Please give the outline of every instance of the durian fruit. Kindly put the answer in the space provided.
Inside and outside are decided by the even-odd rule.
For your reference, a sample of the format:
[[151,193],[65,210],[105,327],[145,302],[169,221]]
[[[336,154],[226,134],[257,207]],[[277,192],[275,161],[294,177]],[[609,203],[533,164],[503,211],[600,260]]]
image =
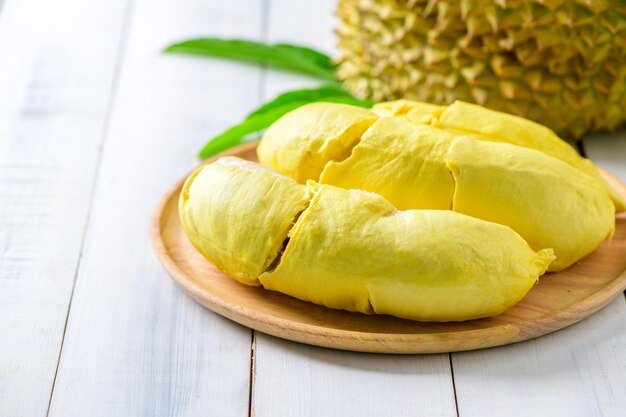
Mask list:
[[579,138],[587,132],[615,128],[626,121],[626,1],[552,0],[339,0],[338,14],[342,22],[337,29],[340,54],[338,74],[346,87],[359,96],[379,101],[404,98],[444,105],[459,99],[532,119],[555,130],[562,137]]
[[[554,257],[551,249],[532,250],[522,237],[507,227],[450,211],[428,210],[399,211],[380,195],[310,182],[304,185],[253,163],[230,157],[221,159],[201,168],[188,178],[180,198],[180,216],[184,231],[196,248],[214,264],[244,284],[257,285],[331,308],[367,313],[387,314],[420,321],[459,321],[498,315],[521,300],[544,272]],[[280,250],[276,251],[276,242],[283,242]]]
[[[231,276],[248,285],[259,285],[258,276],[269,268],[272,261],[282,249],[283,242],[295,218],[307,205],[310,198],[308,188],[261,165],[251,164],[236,158],[222,158],[217,162],[199,168],[190,175],[184,184],[179,200],[179,210],[181,222],[192,244],[219,268]],[[237,190],[240,195],[246,197],[238,200],[233,199],[233,190]],[[250,210],[250,201],[254,201],[258,210]],[[250,230],[248,234],[242,237],[242,230]],[[253,229],[245,229],[245,225],[253,226]],[[236,265],[232,260],[234,255],[237,259]]]
[[[536,250],[547,247],[554,248],[556,259],[550,266],[550,271],[559,271],[571,265],[590,253],[604,240],[611,237],[615,229],[614,205],[601,182],[565,162],[537,150],[505,143],[473,139],[430,126],[392,117],[382,117],[369,127],[345,158],[340,160],[327,159],[323,169],[310,179],[348,189],[354,188],[378,193],[400,209],[428,209],[451,210],[508,226],[518,233]],[[334,123],[334,119],[326,120],[324,116],[335,104],[321,103],[299,108],[284,116],[282,120],[268,130],[268,142],[263,138],[258,149],[259,160],[282,173],[295,178],[302,175],[282,170],[290,163],[283,162],[273,166],[273,161],[288,161],[292,158],[292,141],[297,140],[302,148],[314,152],[306,144],[304,128],[298,130],[297,138],[292,138],[290,126],[301,126],[300,119],[316,119],[316,136],[327,123]],[[350,111],[344,106],[337,111],[345,114]],[[332,144],[334,137],[328,136],[325,141]],[[310,113],[315,113],[321,116],[316,118]]]
[[551,130],[539,124],[520,117],[487,109],[481,106],[460,101],[456,101],[448,106],[438,106],[428,103],[418,102],[403,99],[395,101],[379,103],[374,106],[373,112],[381,116],[401,117],[413,122],[431,125],[454,134],[468,136],[480,140],[508,143],[541,151],[567,163],[599,181],[609,194],[616,207],[616,212],[626,211],[626,200],[603,178],[595,165],[589,160],[580,156],[573,147],[562,140]]
[[[274,123],[264,136],[264,140],[259,146],[258,153],[264,155],[264,164],[273,167],[283,174],[293,178],[302,183],[309,179],[318,177],[328,160],[339,160],[344,159],[358,141],[365,130],[379,118],[372,112],[364,108],[344,104],[324,105],[327,103],[313,103],[306,106],[316,110],[312,111],[299,113],[298,123],[292,123],[289,118],[282,117]],[[292,156],[286,160],[270,151],[276,146],[280,146]],[[283,141],[282,136],[290,137],[288,141]],[[268,153],[263,151],[269,149]],[[278,131],[278,135],[273,134]]]

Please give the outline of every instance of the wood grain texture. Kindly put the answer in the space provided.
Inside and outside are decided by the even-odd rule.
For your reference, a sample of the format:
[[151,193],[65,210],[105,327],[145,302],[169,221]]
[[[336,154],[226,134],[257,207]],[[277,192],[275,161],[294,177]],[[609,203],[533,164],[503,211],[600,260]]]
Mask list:
[[148,241],[150,214],[164,187],[197,163],[194,156],[209,134],[231,123],[256,104],[260,71],[255,67],[215,60],[160,54],[168,43],[203,34],[231,37],[258,38],[260,31],[260,3],[255,0],[239,2],[180,0],[138,0],[134,7],[128,46],[105,147],[81,264],[78,276],[50,412],[50,417],[147,416],[247,416],[248,410],[250,367],[250,331],[203,309],[169,280],[156,259]]
[[[626,300],[618,296],[611,304],[591,317],[566,329],[544,337],[520,344],[479,351],[451,354],[460,416],[472,417],[527,416],[576,417],[600,416],[611,417],[623,416],[626,405]],[[626,182],[626,136],[623,131],[612,134],[597,134],[583,142],[588,157]]]
[[[152,236],[156,251],[166,269],[181,286],[203,305],[231,319],[260,331],[287,339],[325,347],[368,352],[401,353],[431,353],[469,350],[518,342],[540,336],[568,326],[589,316],[621,294],[626,286],[626,213],[617,217],[615,234],[611,242],[605,242],[593,253],[566,270],[545,275],[520,303],[496,317],[457,323],[420,323],[387,316],[372,316],[329,309],[261,288],[242,285],[220,271],[194,249],[185,236],[179,221],[178,200],[183,179],[167,192],[154,214]],[[233,155],[256,161],[255,142],[229,151],[226,155]],[[626,186],[607,174],[607,179],[626,197]]]
[[126,0],[100,0],[87,2],[79,0],[12,0],[5,3],[0,12],[0,417],[41,417],[46,414],[52,388],[85,227],[98,156],[110,100],[126,9]]
[[443,354],[422,356],[381,355],[339,351],[298,344],[257,333],[255,356],[255,375],[253,397],[253,416],[258,417],[289,417],[293,416],[310,417],[427,416],[456,417],[455,402],[448,355]]
[[[323,349],[298,344],[256,332],[252,413],[258,417],[291,416],[406,416],[413,415],[436,416],[455,416],[455,402],[448,354],[438,354],[421,357],[393,357]],[[333,31],[336,20],[334,16],[336,0],[324,0],[312,2],[296,2],[289,0],[272,0],[268,11],[267,39],[272,42],[289,41],[312,46],[333,55],[335,50],[335,37]],[[312,87],[320,84],[319,80],[268,70],[265,79],[262,98],[266,100],[284,91],[295,88]],[[280,390],[286,391],[289,395],[280,395]]]
[[514,417],[537,416],[564,417],[622,417],[626,408],[626,304],[622,296],[608,306],[589,318],[564,330],[524,343],[479,351],[452,354],[460,416],[475,417],[507,416]]
[[[132,46],[109,137],[70,322],[51,412],[53,416],[168,415],[246,415],[250,332],[202,308],[172,284],[156,262],[146,241],[146,219],[163,189],[194,166],[194,155],[207,137],[236,122],[262,98],[268,98],[285,89],[319,84],[314,80],[272,70],[260,81],[258,68],[195,58],[159,56],[159,49],[170,42],[201,34],[255,37],[264,30],[269,40],[298,41],[333,52],[332,16],[335,0],[312,2],[276,0],[229,2],[187,0],[174,2],[139,0]],[[44,416],[47,408],[87,214],[127,1],[27,0],[0,0],[0,416]],[[558,332],[526,343],[452,355],[461,416],[622,416],[624,407],[625,344],[624,303],[620,298],[585,321]],[[257,335],[252,413],[258,416],[305,415],[455,415],[448,355],[402,357],[343,352],[305,346],[261,334]],[[626,139],[623,132],[586,142],[589,156],[626,181]],[[261,4],[271,4],[269,14],[262,14]]]
[[[340,416],[421,415],[444,416],[454,415],[454,396],[448,355],[430,355],[426,357],[389,357],[331,350],[324,350],[314,347],[297,345],[292,342],[257,333],[256,338],[255,371],[255,382],[253,386],[252,409],[256,416],[288,416],[301,414],[315,416]],[[336,20],[334,16],[336,0],[326,0],[315,2],[295,2],[287,0],[272,0],[268,16],[268,40],[276,42],[288,40],[312,46],[333,55],[335,51],[335,37],[333,31]],[[274,72],[267,72],[263,91],[265,100],[291,88],[311,87],[320,84],[317,80]],[[289,386],[290,395],[286,401],[276,394],[276,387]],[[308,16],[304,19],[294,19],[293,16]]]

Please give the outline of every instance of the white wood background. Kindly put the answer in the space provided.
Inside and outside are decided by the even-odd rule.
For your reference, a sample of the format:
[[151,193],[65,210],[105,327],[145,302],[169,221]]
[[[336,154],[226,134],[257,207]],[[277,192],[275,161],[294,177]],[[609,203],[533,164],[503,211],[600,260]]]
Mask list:
[[[333,53],[334,0],[242,0],[230,2],[221,0],[0,0],[0,417],[167,416],[568,416],[624,416],[626,408],[626,301],[622,296],[593,317],[562,331],[529,342],[474,352],[420,356],[388,356],[334,351],[291,343],[248,330],[202,308],[179,289],[159,266],[147,238],[151,210],[164,190],[197,163],[194,156],[206,137],[235,122],[262,101],[285,89],[315,84],[311,79],[223,61],[159,54],[162,48],[173,41],[204,35],[302,42]],[[626,132],[598,135],[583,142],[588,156],[626,181]]]

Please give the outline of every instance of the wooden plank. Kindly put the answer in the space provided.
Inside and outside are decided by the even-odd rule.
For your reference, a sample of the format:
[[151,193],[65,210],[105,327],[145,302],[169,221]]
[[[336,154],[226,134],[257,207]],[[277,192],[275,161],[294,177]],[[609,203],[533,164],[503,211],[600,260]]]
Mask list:
[[[571,327],[538,339],[505,347],[452,355],[459,411],[461,416],[538,416],[563,417],[621,416],[626,408],[626,316],[626,301],[621,296],[604,309],[582,322]],[[599,134],[584,141],[585,155],[626,182],[626,134],[622,132],[617,134]]]
[[583,417],[604,416],[622,416],[626,403],[626,303],[621,296],[604,309],[582,322],[561,331],[526,342],[498,348],[456,354],[452,355],[454,372],[460,415],[464,417],[517,416]]
[[257,67],[192,57],[164,56],[160,52],[168,43],[203,34],[257,38],[260,32],[260,3],[255,0],[239,2],[179,0],[137,0],[134,8],[127,52],[107,138],[82,260],[78,276],[49,416],[102,416],[185,415],[246,416],[248,411],[251,331],[204,309],[176,286],[157,261],[148,239],[151,213],[159,198],[170,185],[196,165],[195,154],[209,134],[231,123],[256,104],[260,72]]
[[0,158],[0,416],[44,416],[47,410],[83,237],[101,140],[116,69],[127,0],[103,0],[86,2],[79,0],[19,0],[0,3]]
[[[256,417],[303,416],[405,416],[409,415],[456,416],[455,402],[448,355],[408,356],[387,356],[337,351],[301,345],[256,333],[252,411]],[[336,2],[332,0],[305,3],[286,0],[272,0],[269,14],[268,41],[288,41],[306,44],[330,53],[334,52],[333,13]],[[271,71],[267,73],[264,94],[266,99],[288,89],[319,85],[319,81],[294,75]],[[295,20],[293,16],[307,16]]]
[[338,351],[298,344],[257,333],[255,355],[255,373],[253,397],[253,412],[255,417],[326,416],[348,417],[377,416],[456,416],[454,394],[450,376],[450,367],[448,355],[407,356],[370,354]]

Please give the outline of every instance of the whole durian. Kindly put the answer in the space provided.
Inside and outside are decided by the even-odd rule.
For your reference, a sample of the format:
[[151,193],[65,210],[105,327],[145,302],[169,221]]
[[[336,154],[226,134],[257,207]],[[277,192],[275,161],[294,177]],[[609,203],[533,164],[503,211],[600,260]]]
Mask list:
[[551,128],[564,137],[579,138],[588,131],[614,129],[626,121],[626,1],[540,0],[515,1],[501,0],[339,0],[338,14],[342,22],[338,29],[340,55],[338,74],[347,88],[359,96],[377,100],[405,98],[447,105],[457,99],[474,102],[487,107],[532,119]]

